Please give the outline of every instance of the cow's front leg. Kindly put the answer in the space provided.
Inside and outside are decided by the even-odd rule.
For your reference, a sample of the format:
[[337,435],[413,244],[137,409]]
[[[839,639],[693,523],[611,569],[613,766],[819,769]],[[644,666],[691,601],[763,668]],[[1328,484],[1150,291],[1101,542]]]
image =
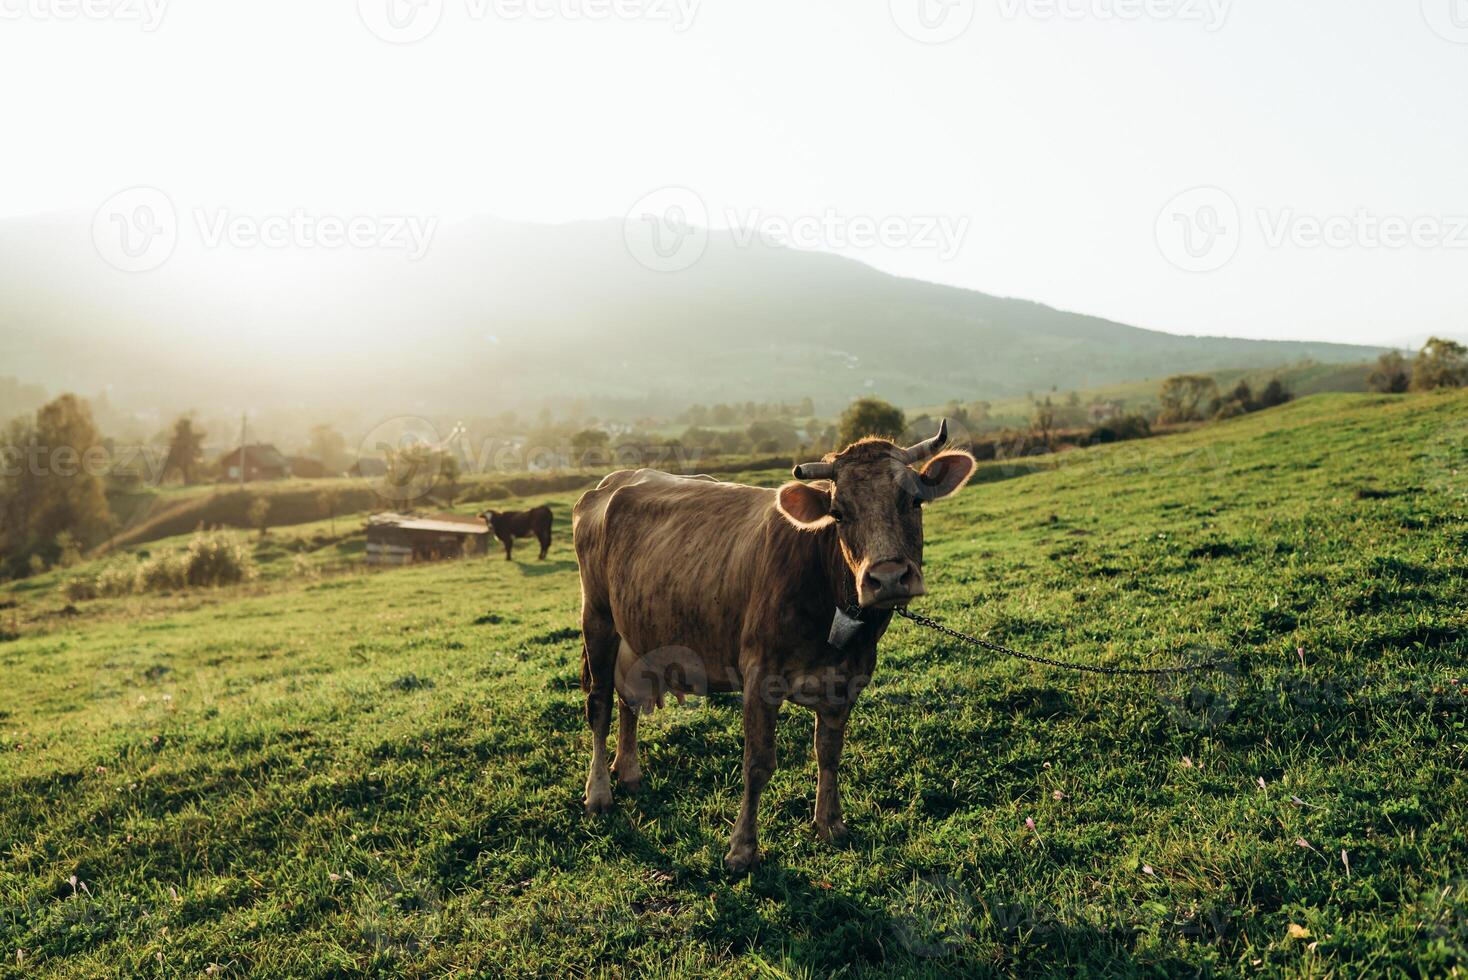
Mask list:
[[837,843],[848,834],[843,819],[838,776],[848,712],[842,709],[838,711],[823,710],[817,712],[815,730],[815,747],[818,766],[818,775],[815,814],[815,825],[820,836],[829,843]]
[[616,754],[611,767],[623,787],[630,791],[639,790],[641,781],[641,770],[638,755],[638,741],[637,734],[638,714],[623,698],[618,697],[619,711],[618,740]]
[[731,872],[744,872],[758,862],[757,814],[760,798],[774,771],[776,764],[775,738],[781,699],[774,696],[763,681],[765,676],[752,671],[744,683],[744,760],[743,765],[744,793],[739,814],[731,838],[730,849],[723,862]]

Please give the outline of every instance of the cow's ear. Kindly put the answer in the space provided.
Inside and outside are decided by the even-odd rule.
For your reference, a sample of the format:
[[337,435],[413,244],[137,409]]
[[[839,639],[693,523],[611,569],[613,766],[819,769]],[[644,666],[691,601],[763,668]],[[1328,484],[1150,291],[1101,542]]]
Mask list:
[[976,460],[969,453],[961,451],[949,451],[935,456],[924,466],[920,474],[920,483],[924,499],[933,500],[949,496],[963,487],[971,477],[976,467]]
[[825,526],[833,521],[831,514],[832,497],[830,491],[800,482],[790,482],[781,486],[777,494],[777,509],[791,524],[803,530],[815,530]]

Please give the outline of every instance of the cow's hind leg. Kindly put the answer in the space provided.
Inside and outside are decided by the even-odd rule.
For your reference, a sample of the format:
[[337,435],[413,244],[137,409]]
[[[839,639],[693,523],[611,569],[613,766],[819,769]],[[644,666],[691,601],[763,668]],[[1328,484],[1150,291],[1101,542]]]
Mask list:
[[749,869],[759,861],[757,823],[760,798],[774,771],[776,764],[775,736],[781,699],[774,697],[764,684],[762,675],[753,671],[746,676],[744,686],[744,793],[739,814],[731,838],[730,849],[724,861],[727,870],[738,873]]
[[592,753],[584,800],[587,814],[603,813],[611,809],[612,799],[607,758],[606,740],[609,733],[615,678],[615,665],[620,641],[611,618],[588,608],[583,608],[582,624],[584,641],[582,685],[587,694],[586,717],[592,736]]
[[634,791],[640,788],[641,778],[637,734],[638,716],[636,710],[630,706],[619,695],[618,700],[619,707],[618,740],[616,754],[612,764],[612,771],[617,775],[619,783],[627,790]]
[[540,546],[539,560],[545,560],[551,543],[550,532],[547,530],[537,535]]

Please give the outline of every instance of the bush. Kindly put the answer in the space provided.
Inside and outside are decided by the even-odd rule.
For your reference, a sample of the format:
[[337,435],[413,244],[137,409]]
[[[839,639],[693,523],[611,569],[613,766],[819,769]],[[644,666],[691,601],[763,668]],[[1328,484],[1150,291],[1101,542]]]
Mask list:
[[179,555],[165,554],[147,560],[139,564],[136,574],[136,591],[169,591],[183,588],[186,582],[184,563]]
[[98,595],[96,579],[88,575],[66,581],[62,587],[62,593],[71,602],[95,599]]
[[181,567],[183,583],[191,587],[214,587],[247,581],[254,578],[257,573],[253,558],[247,548],[235,539],[221,534],[197,534],[185,550],[177,559]]
[[296,554],[292,562],[292,576],[297,579],[309,581],[317,579],[319,575],[319,570],[308,558],[305,554]]
[[69,599],[87,599],[102,596],[118,596],[151,591],[172,591],[190,588],[216,587],[252,580],[257,574],[255,563],[247,548],[238,541],[226,535],[199,533],[181,551],[140,559],[122,558],[108,564],[94,576],[76,578],[66,583],[63,589]]
[[1151,433],[1150,424],[1145,416],[1134,414],[1114,418],[1092,428],[1083,441],[1088,446],[1149,437]]
[[130,594],[138,590],[139,574],[139,564],[136,560],[123,559],[106,565],[95,578],[95,590],[98,595],[111,596]]

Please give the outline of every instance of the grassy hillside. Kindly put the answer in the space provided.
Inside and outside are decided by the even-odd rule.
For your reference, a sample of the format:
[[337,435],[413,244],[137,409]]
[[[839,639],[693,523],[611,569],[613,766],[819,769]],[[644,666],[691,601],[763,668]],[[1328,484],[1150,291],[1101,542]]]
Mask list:
[[[1376,366],[1375,360],[1353,363],[1324,363],[1306,361],[1301,363],[1267,368],[1235,368],[1200,372],[1213,378],[1222,393],[1228,393],[1240,380],[1247,381],[1257,394],[1273,379],[1277,378],[1297,397],[1330,392],[1365,392],[1369,390],[1368,378]],[[1154,413],[1159,406],[1158,394],[1165,377],[1178,372],[1169,372],[1165,375],[1077,390],[1083,406],[1100,400],[1121,402],[1127,412]],[[987,427],[1004,426],[1026,428],[1032,424],[1035,408],[1032,398],[1020,397],[990,401]],[[1035,399],[1048,395],[1059,402],[1070,393],[1063,391],[1052,391],[1048,388],[1031,393]],[[927,409],[929,414],[941,415],[942,405]]]
[[[119,278],[96,261],[88,216],[38,216],[0,221],[0,363],[23,381],[83,391],[107,390],[119,406],[167,390],[179,402],[166,408],[234,416],[242,405],[350,406],[376,420],[424,404],[453,417],[579,399],[592,414],[631,417],[682,409],[686,404],[813,397],[822,413],[838,412],[852,397],[874,393],[907,405],[1021,396],[1028,390],[1087,388],[1163,374],[1237,367],[1272,368],[1306,358],[1335,363],[1374,358],[1376,350],[1353,345],[1174,335],[1020,300],[889,275],[858,261],[714,231],[693,265],[671,274],[639,266],[627,238],[654,234],[647,225],[616,220],[536,226],[479,218],[441,227],[421,262],[363,250],[337,255],[290,279],[222,253],[209,254],[207,288],[187,250],[141,282]],[[128,377],[149,378],[146,392],[117,381]],[[325,340],[350,330],[351,345]]]
[[[1077,964],[1102,973],[1277,975],[1445,974],[1468,966],[1468,791],[1465,768],[1468,396],[1320,396],[1186,434],[1063,454],[1040,471],[977,486],[928,511],[928,613],[1039,653],[1114,664],[1162,664],[1213,649],[1237,658],[1225,674],[1161,682],[1088,678],[990,657],[897,622],[884,642],[876,679],[852,717],[843,777],[850,844],[832,849],[814,837],[811,716],[793,707],[781,717],[780,766],[762,806],[766,862],[747,878],[728,878],[720,864],[739,794],[739,704],[732,696],[662,711],[643,723],[644,788],[601,821],[584,818],[579,802],[590,743],[581,716],[575,568],[564,532],[546,562],[481,560],[303,582],[287,576],[204,595],[84,602],[76,615],[29,615],[58,601],[35,591],[0,593],[22,636],[0,645],[0,958],[17,975],[225,975],[231,976],[696,974],[747,976],[1033,974]],[[552,497],[563,526],[572,492]]]

